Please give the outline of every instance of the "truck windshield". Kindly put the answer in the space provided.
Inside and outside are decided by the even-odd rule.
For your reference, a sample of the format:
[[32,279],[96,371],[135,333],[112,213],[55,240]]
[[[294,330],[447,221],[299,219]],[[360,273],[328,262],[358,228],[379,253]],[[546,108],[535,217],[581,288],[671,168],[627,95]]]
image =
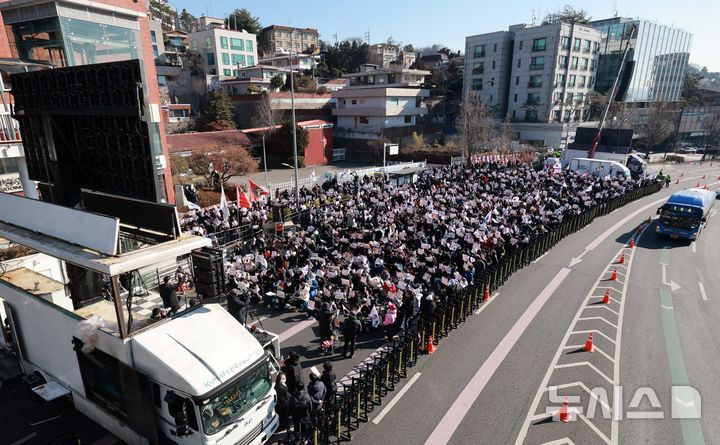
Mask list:
[[216,395],[201,407],[202,419],[204,430],[207,435],[213,435],[229,424],[237,420],[269,392],[272,386],[269,364],[265,359],[252,370],[241,377],[236,383],[226,390]]

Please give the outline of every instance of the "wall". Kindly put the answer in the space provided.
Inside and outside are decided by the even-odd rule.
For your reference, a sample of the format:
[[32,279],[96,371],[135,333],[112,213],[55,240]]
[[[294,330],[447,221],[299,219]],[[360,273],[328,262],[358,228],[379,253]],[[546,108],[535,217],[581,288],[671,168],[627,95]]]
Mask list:
[[333,138],[333,128],[308,128],[309,143],[305,151],[305,166],[320,165],[324,165],[332,160]]

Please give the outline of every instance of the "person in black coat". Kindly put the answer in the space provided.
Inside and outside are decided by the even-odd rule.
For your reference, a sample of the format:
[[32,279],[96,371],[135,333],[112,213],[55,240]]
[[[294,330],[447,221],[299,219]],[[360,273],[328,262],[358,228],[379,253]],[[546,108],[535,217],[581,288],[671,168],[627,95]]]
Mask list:
[[180,310],[180,306],[176,290],[176,287],[174,283],[170,281],[170,276],[165,276],[163,280],[163,284],[160,286],[159,291],[161,298],[163,302],[163,306],[170,309],[171,314],[174,314]]
[[300,359],[298,354],[292,351],[291,351],[283,367],[283,371],[286,375],[287,381],[287,386],[290,393],[293,394],[300,388],[304,389],[305,385],[300,365]]
[[323,365],[323,372],[320,379],[325,386],[326,390],[326,395],[325,400],[328,401],[332,400],[333,397],[337,390],[337,386],[336,381],[337,377],[333,369],[333,365],[328,361],[325,361]]
[[324,302],[321,307],[320,311],[318,311],[317,316],[318,321],[319,325],[320,339],[321,342],[330,339],[332,333],[331,326],[332,317],[334,314],[330,309],[330,303]]
[[294,432],[296,437],[302,437],[303,434],[309,433],[311,421],[310,416],[312,404],[310,397],[303,387],[299,387],[294,394],[292,400],[292,413]]
[[277,397],[277,401],[275,407],[276,412],[279,416],[280,430],[288,428],[291,411],[291,397],[287,385],[285,373],[279,372],[276,378],[275,389]]
[[350,348],[350,357],[354,357],[356,336],[362,331],[362,324],[356,317],[355,313],[351,312],[350,316],[343,322],[342,329],[342,333],[344,337],[343,357],[347,357],[348,345]]
[[247,296],[237,289],[234,289],[227,293],[227,309],[230,314],[240,323],[244,325],[246,320]]

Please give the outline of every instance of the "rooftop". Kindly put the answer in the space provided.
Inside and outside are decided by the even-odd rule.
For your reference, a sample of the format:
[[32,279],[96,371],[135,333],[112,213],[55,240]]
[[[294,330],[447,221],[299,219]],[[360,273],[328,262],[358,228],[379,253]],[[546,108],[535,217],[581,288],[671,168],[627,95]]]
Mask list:
[[431,72],[426,70],[409,69],[391,68],[380,68],[374,70],[362,72],[344,74],[343,77],[347,78],[365,76],[371,75],[388,74],[394,74],[398,73],[405,74],[414,74],[419,75],[426,76],[431,74]]
[[220,131],[173,134],[167,135],[168,147],[168,152],[173,153],[218,149],[230,146],[242,146],[246,147],[252,145],[247,135],[240,130],[228,130],[224,131]]

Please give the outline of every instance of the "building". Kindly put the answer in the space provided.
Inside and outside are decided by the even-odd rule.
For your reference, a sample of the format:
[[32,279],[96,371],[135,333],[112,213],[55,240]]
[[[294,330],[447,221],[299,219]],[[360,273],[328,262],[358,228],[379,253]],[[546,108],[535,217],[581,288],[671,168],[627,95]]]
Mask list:
[[7,34],[9,54],[12,58],[28,61],[48,63],[58,67],[74,66],[135,59],[139,60],[142,79],[146,87],[143,91],[151,149],[155,160],[155,183],[158,200],[174,203],[174,195],[171,173],[167,166],[167,156],[164,126],[159,113],[160,99],[146,4],[128,0],[99,0],[81,3],[69,0],[46,1],[42,0],[9,0],[0,2],[0,12],[5,25],[3,28]]
[[589,109],[589,97],[594,85],[601,35],[599,31],[587,25],[558,22],[544,25],[534,26],[524,24],[511,26],[509,30],[467,37],[467,54],[465,64],[465,91],[478,91],[485,104],[499,117],[510,116],[511,120],[535,123],[581,122],[586,119]]
[[303,73],[305,71],[313,71],[321,59],[320,55],[297,53],[290,54],[290,51],[285,49],[281,49],[269,57],[265,57],[260,60],[260,64],[274,66],[289,72],[291,68],[293,72]]
[[264,58],[268,58],[282,48],[288,51],[298,52],[309,52],[319,47],[319,39],[320,35],[317,29],[309,28],[299,28],[277,25],[272,25],[262,29],[260,33],[262,46],[259,50]]
[[240,68],[237,76],[231,78],[221,77],[217,80],[217,86],[214,81],[210,88],[213,90],[220,87],[230,96],[273,91],[271,84],[272,78],[280,74],[284,83],[286,76],[285,72],[276,67],[265,65],[254,65],[256,66]]
[[189,34],[188,38],[191,50],[199,54],[205,75],[238,76],[240,68],[256,65],[258,58],[257,54],[256,36],[244,30],[238,31],[225,29],[224,20],[207,17],[201,17],[199,21],[201,26],[200,30]]
[[380,67],[387,68],[394,64],[396,64],[404,68],[409,68],[416,61],[416,55],[414,52],[402,50],[399,45],[388,43],[380,43],[382,44],[371,45],[369,49],[369,63],[377,65]]
[[[269,99],[271,109],[277,112],[278,123],[291,119],[291,94],[288,90],[261,94],[242,94],[230,96],[232,105],[236,115],[236,120],[241,129],[251,127],[259,102],[265,98]],[[336,105],[336,101],[329,92],[295,92],[295,113],[298,121],[317,120],[332,120],[332,111]]]
[[177,9],[170,5],[169,0],[146,0],[148,3],[148,7],[149,19],[152,21],[159,21],[161,24],[162,31],[168,32],[177,28],[178,14]]
[[[297,122],[298,126],[304,129],[308,132],[308,144],[302,154],[305,166],[325,165],[332,159],[333,147],[333,124],[328,121],[320,119],[306,120]],[[259,150],[262,146],[262,134],[270,128],[277,129],[281,127],[280,124],[272,127],[254,128],[242,130],[242,132],[246,134],[254,141],[256,150],[261,157],[263,153]],[[274,154],[267,152],[268,159]]]
[[680,100],[685,73],[689,58],[693,35],[679,29],[644,20],[616,17],[610,19],[594,21],[589,24],[601,32],[602,38],[597,74],[596,91],[607,94],[611,89],[620,67],[624,49],[629,41],[630,48],[616,96],[617,100],[629,102],[674,102]]
[[422,100],[429,96],[429,91],[420,87],[424,82],[425,77],[429,75],[429,71],[394,68],[376,68],[372,65],[363,65],[361,72],[343,75],[349,81],[346,87],[331,94],[337,102],[337,106],[331,113],[337,118],[337,129],[366,134],[361,137],[365,139],[367,134],[379,135],[386,128],[413,126],[420,124],[422,118],[428,111]]

